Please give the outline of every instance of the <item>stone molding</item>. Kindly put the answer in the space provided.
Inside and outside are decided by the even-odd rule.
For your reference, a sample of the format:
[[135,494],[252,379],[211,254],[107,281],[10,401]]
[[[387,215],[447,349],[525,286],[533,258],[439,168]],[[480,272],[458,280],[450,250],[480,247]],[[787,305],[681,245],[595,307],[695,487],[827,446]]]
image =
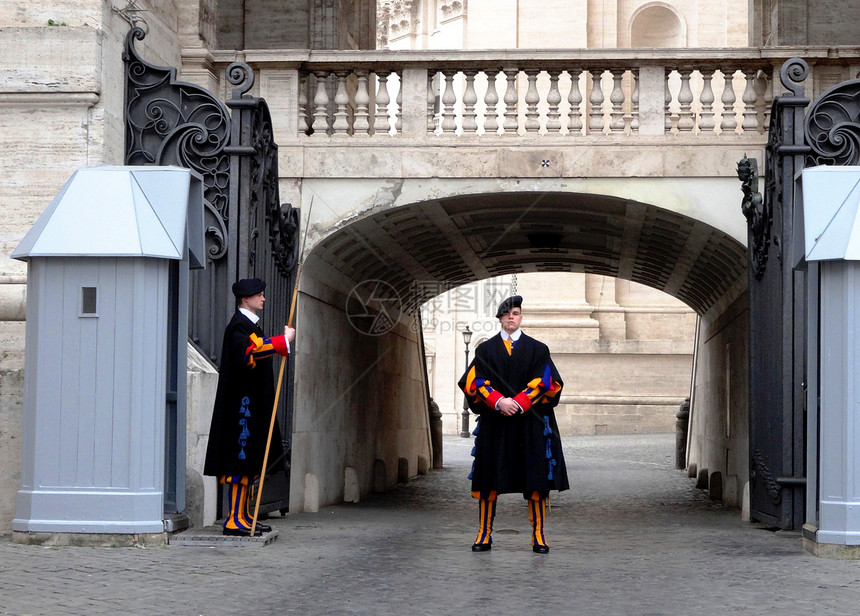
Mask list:
[[93,107],[100,102],[100,95],[96,92],[0,92],[0,106],[48,107],[79,106]]

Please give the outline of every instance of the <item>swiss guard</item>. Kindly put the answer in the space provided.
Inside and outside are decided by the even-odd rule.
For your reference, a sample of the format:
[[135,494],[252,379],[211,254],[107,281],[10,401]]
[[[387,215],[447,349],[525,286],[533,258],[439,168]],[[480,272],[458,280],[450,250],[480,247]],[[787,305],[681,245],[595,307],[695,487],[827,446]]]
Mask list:
[[550,551],[544,531],[550,490],[568,490],[569,484],[554,408],[558,403],[563,383],[553,363],[547,345],[523,333],[520,327],[522,319],[522,296],[512,296],[501,302],[496,315],[501,325],[501,333],[475,347],[475,357],[458,384],[465,393],[471,410],[478,415],[472,472],[472,495],[479,501],[479,530],[471,551],[488,552],[492,546],[492,531],[498,494],[521,493],[527,502],[532,530],[532,546],[534,553],[545,554]]
[[[285,326],[283,335],[265,337],[258,324],[260,312],[265,304],[264,290],[267,284],[260,278],[238,280],[232,287],[237,303],[237,310],[224,332],[217,390],[203,474],[217,477],[229,492],[229,508],[223,529],[223,535],[250,536],[253,516],[250,510],[250,487],[261,472],[268,436],[275,395],[272,356],[277,355],[287,356],[290,352],[289,343],[295,338],[295,329]],[[269,455],[278,460],[282,454],[280,438],[273,438]],[[271,531],[271,526],[257,523],[255,535]]]

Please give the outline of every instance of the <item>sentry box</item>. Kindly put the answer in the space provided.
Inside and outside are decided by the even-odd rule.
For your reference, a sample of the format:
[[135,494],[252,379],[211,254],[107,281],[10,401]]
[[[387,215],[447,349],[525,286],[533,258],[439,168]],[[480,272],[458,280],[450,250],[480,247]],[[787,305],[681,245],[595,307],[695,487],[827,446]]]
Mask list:
[[807,414],[807,509],[804,530],[804,545],[807,550],[820,555],[835,554],[828,546],[844,546],[840,558],[860,546],[860,393],[860,166],[819,166],[803,170],[796,189],[800,207],[795,213],[795,237],[803,241],[797,241],[793,256],[795,267],[808,269]]
[[163,533],[184,511],[185,431],[185,380],[189,268],[204,267],[203,193],[200,175],[179,167],[101,167],[81,168],[73,174],[11,256],[28,262],[25,379],[22,472],[12,529],[16,533],[84,533],[117,534]]

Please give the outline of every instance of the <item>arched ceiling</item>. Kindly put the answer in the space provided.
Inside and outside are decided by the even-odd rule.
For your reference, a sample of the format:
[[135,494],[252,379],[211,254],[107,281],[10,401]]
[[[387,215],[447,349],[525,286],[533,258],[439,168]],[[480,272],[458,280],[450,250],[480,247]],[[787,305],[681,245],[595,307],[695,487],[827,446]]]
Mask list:
[[328,236],[317,245],[308,259],[319,259],[354,282],[382,281],[396,289],[406,311],[412,311],[444,289],[503,274],[530,272],[587,272],[631,280],[663,291],[680,299],[702,315],[746,276],[746,249],[734,239],[709,225],[652,205],[622,199],[589,194],[508,192],[497,194],[468,195],[422,202],[369,215]]

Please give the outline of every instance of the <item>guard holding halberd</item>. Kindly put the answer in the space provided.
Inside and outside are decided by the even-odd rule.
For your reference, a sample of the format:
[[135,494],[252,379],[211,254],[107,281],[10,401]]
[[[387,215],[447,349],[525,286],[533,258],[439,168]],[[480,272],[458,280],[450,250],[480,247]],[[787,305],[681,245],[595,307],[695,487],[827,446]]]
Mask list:
[[[286,325],[282,336],[265,337],[258,324],[259,318],[257,313],[263,309],[266,283],[259,278],[238,280],[232,287],[237,303],[237,310],[224,331],[218,384],[203,474],[217,477],[229,489],[229,508],[223,528],[224,535],[250,536],[253,519],[250,510],[250,487],[260,472],[264,458],[275,394],[272,358],[275,354],[286,356],[290,353],[289,343],[295,338],[295,330]],[[277,438],[272,441],[272,455],[275,460],[281,458],[281,440]],[[266,525],[257,523],[255,536],[272,529]]]

